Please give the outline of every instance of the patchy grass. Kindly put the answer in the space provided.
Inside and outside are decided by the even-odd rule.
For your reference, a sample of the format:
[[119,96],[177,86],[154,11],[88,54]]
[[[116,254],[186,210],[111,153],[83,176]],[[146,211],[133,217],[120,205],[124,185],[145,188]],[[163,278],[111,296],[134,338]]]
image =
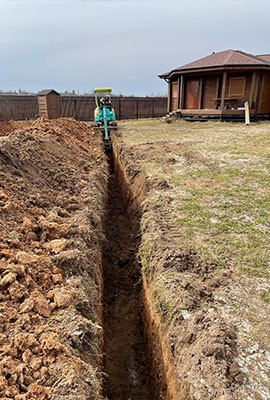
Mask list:
[[157,120],[123,121],[119,123],[125,144],[132,146],[151,181],[157,184],[166,180],[168,187],[152,194],[154,202],[162,194],[167,200],[165,210],[171,216],[179,232],[178,239],[182,246],[195,249],[199,253],[221,266],[234,266],[250,275],[269,277],[270,189],[270,123],[256,123],[247,127],[243,124],[214,122],[205,123],[177,121],[167,124]]

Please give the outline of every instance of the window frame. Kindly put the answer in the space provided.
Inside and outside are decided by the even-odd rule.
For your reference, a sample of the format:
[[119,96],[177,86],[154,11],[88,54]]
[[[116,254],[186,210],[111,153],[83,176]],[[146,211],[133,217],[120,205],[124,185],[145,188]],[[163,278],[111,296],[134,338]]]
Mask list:
[[[228,94],[230,98],[244,97],[246,86],[246,77],[242,77],[244,76],[240,77],[230,77],[229,80],[229,92]],[[243,81],[242,92],[243,93],[236,93],[238,94],[233,93],[233,94],[231,93],[232,87],[232,82],[237,80],[241,80]]]

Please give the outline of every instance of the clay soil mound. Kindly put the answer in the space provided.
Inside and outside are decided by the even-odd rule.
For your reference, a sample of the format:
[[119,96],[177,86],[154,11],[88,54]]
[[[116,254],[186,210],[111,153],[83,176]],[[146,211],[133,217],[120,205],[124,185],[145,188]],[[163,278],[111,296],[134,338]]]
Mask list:
[[99,137],[83,124],[69,119],[51,121],[39,119],[27,128],[14,130],[9,122],[3,127],[0,139],[0,284],[1,291],[0,316],[0,399],[98,399],[100,395],[100,357],[102,341],[102,330],[99,324],[101,312],[99,308],[101,292],[101,244],[102,238],[101,215],[104,209],[107,178],[106,163]]
[[25,128],[30,126],[31,124],[31,122],[19,121],[21,122],[10,120],[8,121],[0,122],[0,136],[5,136],[9,134],[19,128],[23,127]]

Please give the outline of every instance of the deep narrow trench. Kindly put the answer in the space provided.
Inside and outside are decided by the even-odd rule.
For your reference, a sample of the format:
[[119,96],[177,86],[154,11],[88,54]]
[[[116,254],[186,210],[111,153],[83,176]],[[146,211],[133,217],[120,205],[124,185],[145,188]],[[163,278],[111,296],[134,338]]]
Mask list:
[[139,217],[136,212],[131,212],[126,206],[126,200],[122,190],[122,185],[113,169],[112,160],[108,160],[111,171],[109,185],[108,210],[106,220],[106,242],[103,257],[104,292],[103,299],[104,309],[103,313],[104,333],[104,365],[106,377],[104,384],[104,397],[110,400],[148,400],[153,399],[150,393],[149,374],[145,354],[142,318],[141,292],[142,288],[140,270],[140,266],[136,258],[140,242],[139,227]]

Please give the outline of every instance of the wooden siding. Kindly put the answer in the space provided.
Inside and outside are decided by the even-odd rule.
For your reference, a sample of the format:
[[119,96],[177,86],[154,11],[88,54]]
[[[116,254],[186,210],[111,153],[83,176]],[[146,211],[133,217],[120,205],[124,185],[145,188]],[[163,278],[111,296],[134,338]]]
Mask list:
[[200,79],[188,79],[186,82],[186,88],[185,105],[185,109],[197,109],[199,105],[200,85]]
[[241,97],[245,96],[246,78],[247,77],[231,77],[233,78],[229,78],[229,97]]
[[[181,115],[188,116],[200,116],[204,117],[213,116],[241,116],[245,117],[245,110],[225,110],[199,109],[186,109],[188,110],[183,110],[181,111]],[[250,113],[253,117],[255,114],[255,110],[250,109]]]
[[171,95],[172,96],[171,109],[174,111],[178,109],[178,101],[179,85],[177,80],[176,82],[172,82]]
[[53,119],[59,118],[61,115],[61,109],[60,100],[60,96],[56,94],[48,94],[50,95],[46,96],[48,100],[47,104],[48,110],[48,118]]
[[[160,117],[166,115],[167,101],[167,97],[128,97],[122,96],[120,97],[112,97],[112,103],[116,113],[117,119],[130,119],[145,118]],[[11,119],[16,120],[34,119],[39,116],[38,101],[38,96],[32,95],[0,95],[0,121],[3,121]],[[95,106],[95,100],[93,96],[60,96],[61,110],[61,117],[72,117],[78,120],[87,121],[93,120]],[[47,113],[46,103],[44,109]]]
[[263,78],[262,82],[261,93],[260,108],[259,106],[258,112],[263,114],[266,113],[270,113],[270,74],[266,74]]
[[[216,75],[197,76],[193,78],[190,77],[186,79],[184,99],[184,107],[180,107],[180,109],[215,109],[220,108],[221,104],[222,86],[223,78],[223,74]],[[225,99],[224,104],[224,109],[236,109],[243,106],[245,101],[249,101],[250,99],[252,82],[252,72],[244,73],[239,73],[227,74],[226,86],[224,88],[224,95]],[[172,90],[175,94],[171,99],[174,108],[171,107],[171,111],[176,109],[177,105],[178,87],[178,82],[172,82]],[[231,96],[232,83],[244,82],[241,92],[238,96]],[[201,101],[199,100],[201,95]]]
[[38,97],[39,115],[42,116],[46,117],[50,119],[55,119],[60,117],[61,113],[60,99],[60,95],[52,92],[46,95],[39,95]]
[[47,101],[46,96],[38,96],[38,102],[39,114],[40,116],[44,116],[47,117]]
[[24,120],[33,119],[38,117],[38,107],[37,96],[25,95],[0,95],[0,121],[9,120],[9,119],[18,120]]
[[[232,101],[231,104],[235,107],[243,105],[244,101],[249,101],[250,91],[251,91],[252,73],[245,73],[247,74],[242,73],[238,73],[236,74],[228,74],[227,79],[227,81],[225,93],[225,97],[226,99],[230,99],[231,97]],[[230,93],[231,83],[231,79],[235,79],[236,78],[244,78],[245,80],[244,91],[242,95],[236,96],[231,96]],[[235,98],[235,101],[232,100]]]
[[206,76],[203,80],[202,104],[202,109],[214,109],[216,108],[216,104],[215,99],[217,96],[217,76]]

